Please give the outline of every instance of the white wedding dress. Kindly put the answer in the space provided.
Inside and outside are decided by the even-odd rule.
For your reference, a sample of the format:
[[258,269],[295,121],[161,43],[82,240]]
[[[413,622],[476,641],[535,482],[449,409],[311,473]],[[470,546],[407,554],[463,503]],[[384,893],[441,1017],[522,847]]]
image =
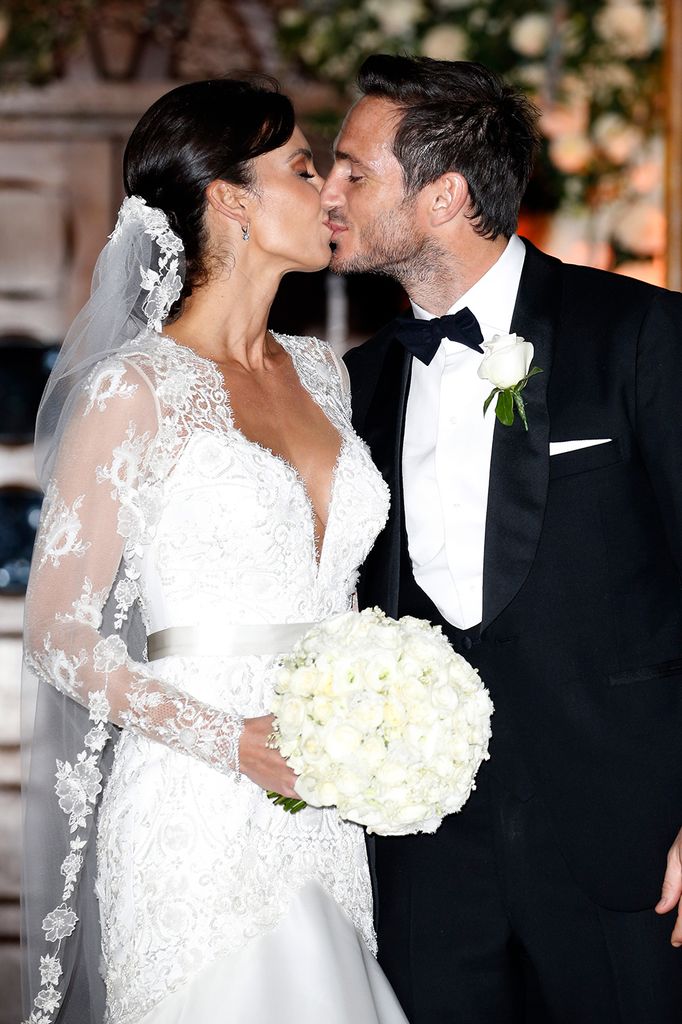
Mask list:
[[[229,653],[229,627],[312,622],[350,609],[356,574],[387,517],[388,490],[350,423],[349,400],[338,361],[319,340],[277,336],[291,357],[302,383],[339,432],[341,442],[322,549],[317,551],[312,507],[301,478],[286,461],[249,440],[234,426],[223,378],[217,365],[171,339],[149,331],[98,366],[88,381],[48,489],[27,602],[26,657],[34,672],[90,709],[90,728],[79,764],[63,766],[56,793],[75,837],[62,868],[66,898],[42,926],[58,951],[73,929],[68,897],[80,870],[78,837],[98,796],[98,756],[107,739],[109,721],[123,727],[97,821],[97,872],[107,1024],[403,1024],[405,1017],[376,962],[371,893],[363,831],[329,809],[287,814],[269,802],[264,791],[234,770],[240,718],[264,715],[269,709],[277,656]],[[144,663],[132,661],[119,634],[102,635],[102,610],[113,587],[118,631],[135,606],[141,608],[148,634],[181,627],[210,638],[207,648]],[[38,1004],[51,1021],[59,972],[48,960]]]

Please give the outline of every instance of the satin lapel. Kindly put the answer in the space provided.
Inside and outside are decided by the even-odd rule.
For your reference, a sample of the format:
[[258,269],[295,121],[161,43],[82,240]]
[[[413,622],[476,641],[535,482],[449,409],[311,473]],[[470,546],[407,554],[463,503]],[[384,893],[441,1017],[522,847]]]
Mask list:
[[534,364],[544,371],[533,377],[523,392],[529,427],[527,434],[517,416],[512,428],[497,421],[494,432],[485,538],[482,629],[486,628],[513,599],[528,575],[537,549],[545,511],[549,469],[549,418],[547,406],[547,391],[551,371],[555,325],[561,298],[561,262],[543,254],[526,241],[526,256],[510,330],[535,345]]
[[406,408],[412,358],[400,343],[392,338],[388,344],[374,394],[366,414],[363,435],[370,448],[373,460],[390,488],[391,504],[387,525],[378,538],[366,564],[364,576],[372,581],[366,588],[372,602],[380,605],[391,616],[397,616],[399,591],[403,494],[402,489],[402,448]]

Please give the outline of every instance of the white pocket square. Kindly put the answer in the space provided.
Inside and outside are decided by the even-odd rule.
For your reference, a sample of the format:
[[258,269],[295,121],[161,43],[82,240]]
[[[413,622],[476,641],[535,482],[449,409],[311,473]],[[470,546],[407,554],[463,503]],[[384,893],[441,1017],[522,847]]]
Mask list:
[[556,455],[608,443],[613,439],[606,438],[602,439],[586,439],[549,442],[549,452],[550,456]]

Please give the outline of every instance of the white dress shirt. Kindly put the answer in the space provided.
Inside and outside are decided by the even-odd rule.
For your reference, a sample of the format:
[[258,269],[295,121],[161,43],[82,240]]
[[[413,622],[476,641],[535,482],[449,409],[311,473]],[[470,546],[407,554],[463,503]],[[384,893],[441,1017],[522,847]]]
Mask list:
[[[402,463],[405,513],[409,552],[416,580],[448,622],[465,629],[481,622],[484,545],[490,467],[495,419],[494,402],[484,418],[482,408],[493,386],[476,375],[483,356],[459,343],[444,339],[429,367],[413,358],[407,409]],[[450,315],[467,306],[479,321],[484,340],[509,332],[525,256],[525,245],[513,235],[502,255],[487,273],[447,311]],[[435,315],[412,303],[415,319],[431,319]]]

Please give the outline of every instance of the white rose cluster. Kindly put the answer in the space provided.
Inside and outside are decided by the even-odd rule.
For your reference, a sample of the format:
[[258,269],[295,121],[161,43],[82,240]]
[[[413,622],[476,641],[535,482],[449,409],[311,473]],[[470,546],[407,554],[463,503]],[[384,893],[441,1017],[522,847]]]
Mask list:
[[312,806],[336,806],[342,817],[367,826],[369,832],[390,836],[435,831],[445,815],[459,811],[470,794],[478,767],[488,756],[492,702],[476,670],[452,648],[439,628],[417,618],[390,619],[378,609],[367,609],[360,613],[349,612],[322,622],[309,631],[283,663],[277,679],[272,710],[277,717],[279,750],[299,777],[296,791]]

